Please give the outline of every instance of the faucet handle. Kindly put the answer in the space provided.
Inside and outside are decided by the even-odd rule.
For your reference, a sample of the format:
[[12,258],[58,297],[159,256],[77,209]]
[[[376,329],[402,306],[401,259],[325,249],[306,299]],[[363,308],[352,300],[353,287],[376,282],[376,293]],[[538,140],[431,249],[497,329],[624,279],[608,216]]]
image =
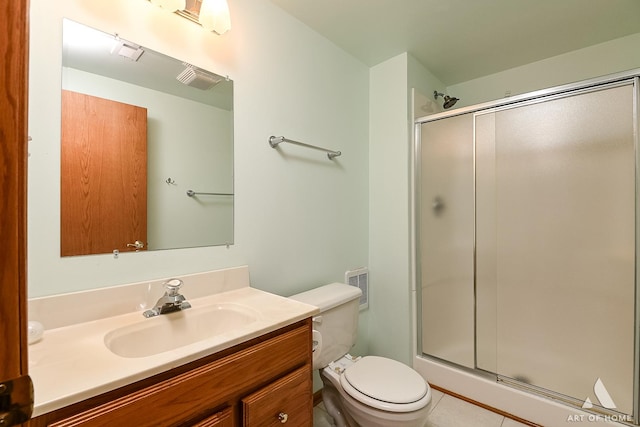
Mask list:
[[167,295],[172,296],[174,296],[178,294],[178,290],[182,287],[183,283],[183,281],[179,279],[176,278],[172,278],[163,283],[167,293]]

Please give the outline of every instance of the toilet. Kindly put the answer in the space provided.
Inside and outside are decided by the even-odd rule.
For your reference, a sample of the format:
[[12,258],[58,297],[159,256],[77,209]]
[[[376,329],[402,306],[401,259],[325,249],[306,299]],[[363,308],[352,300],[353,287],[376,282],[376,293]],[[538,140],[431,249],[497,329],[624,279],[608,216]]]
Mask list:
[[321,311],[313,320],[313,368],[320,370],[320,376],[323,382],[323,402],[338,427],[422,427],[426,424],[427,416],[431,402],[431,389],[428,383],[413,369],[395,360],[375,356],[353,357],[349,353],[356,340],[361,290],[356,287],[338,283],[333,283],[289,297],[295,300],[318,307]]

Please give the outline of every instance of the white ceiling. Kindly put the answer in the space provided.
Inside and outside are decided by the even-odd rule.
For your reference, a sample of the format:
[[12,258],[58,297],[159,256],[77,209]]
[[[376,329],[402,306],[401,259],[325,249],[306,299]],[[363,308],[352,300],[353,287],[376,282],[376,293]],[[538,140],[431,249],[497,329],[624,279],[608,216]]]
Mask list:
[[366,64],[372,66],[403,52],[409,52],[446,85],[450,85],[487,75],[628,35],[640,32],[640,0],[270,0],[274,3]]

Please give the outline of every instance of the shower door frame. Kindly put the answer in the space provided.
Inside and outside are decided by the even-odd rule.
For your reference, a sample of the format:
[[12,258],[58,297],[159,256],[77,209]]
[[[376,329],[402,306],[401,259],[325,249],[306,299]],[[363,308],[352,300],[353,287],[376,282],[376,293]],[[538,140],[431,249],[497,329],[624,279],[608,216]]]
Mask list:
[[[489,378],[497,382],[501,381],[501,375],[477,368],[477,345],[474,341],[474,352],[475,368],[468,368],[446,360],[423,353],[422,338],[422,311],[421,302],[422,298],[421,259],[421,205],[422,201],[421,190],[421,127],[426,123],[462,115],[470,114],[474,115],[473,143],[473,203],[474,208],[473,243],[473,275],[474,302],[476,299],[476,228],[475,214],[476,198],[476,174],[475,119],[476,114],[483,114],[524,105],[578,94],[611,86],[629,84],[633,85],[633,98],[632,113],[634,118],[633,127],[633,140],[635,156],[635,220],[634,327],[633,408],[633,422],[640,426],[640,267],[640,112],[640,69],[632,70],[532,92],[503,99],[421,117],[414,119],[414,137],[411,163],[413,171],[411,178],[412,182],[412,238],[415,243],[412,246],[414,271],[413,276],[416,293],[416,319],[415,338],[417,356],[434,360],[481,377]],[[554,392],[546,393],[536,387],[524,387],[527,391],[541,395],[555,396]],[[474,303],[474,335],[477,342],[477,308]],[[506,385],[515,386],[510,381]]]

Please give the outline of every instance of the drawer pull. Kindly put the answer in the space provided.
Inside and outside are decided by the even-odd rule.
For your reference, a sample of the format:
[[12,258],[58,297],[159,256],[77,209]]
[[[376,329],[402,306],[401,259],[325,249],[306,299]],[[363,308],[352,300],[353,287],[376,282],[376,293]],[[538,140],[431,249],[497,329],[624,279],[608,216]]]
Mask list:
[[280,422],[284,424],[285,423],[288,421],[288,414],[284,413],[285,412],[281,412],[278,414],[278,418]]

